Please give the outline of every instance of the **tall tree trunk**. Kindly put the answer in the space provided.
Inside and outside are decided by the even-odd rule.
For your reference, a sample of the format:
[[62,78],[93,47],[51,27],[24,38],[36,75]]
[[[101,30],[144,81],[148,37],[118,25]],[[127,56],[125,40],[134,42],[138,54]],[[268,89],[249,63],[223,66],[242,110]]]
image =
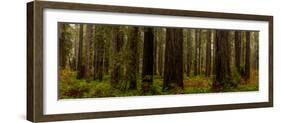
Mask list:
[[212,35],[213,43],[212,41],[213,45],[213,56],[212,57],[213,61],[212,66],[213,66],[212,70],[212,74],[215,75],[216,73],[216,51],[217,47],[216,49],[217,44],[215,43],[217,43],[216,39],[217,41],[216,35],[216,31],[214,30],[212,30],[213,36]]
[[154,40],[153,29],[150,27],[146,27],[144,31],[144,39],[143,56],[143,61],[142,78],[142,89],[143,93],[146,93],[150,91],[151,89],[152,84],[153,80],[153,58],[154,60],[153,55],[153,38]]
[[[104,55],[104,74],[108,75],[109,73],[109,69],[110,63],[109,59],[110,61],[110,49],[111,51],[110,47],[111,43],[111,37],[112,38],[111,34],[110,34],[105,35],[110,37],[109,39],[108,37],[105,41],[105,46],[104,50],[105,48]],[[111,27],[107,27],[109,28],[109,32],[113,29]]]
[[241,61],[241,49],[242,43],[241,45],[242,42],[241,31],[235,31],[235,62],[236,70],[240,73],[241,73],[240,69]]
[[75,64],[74,62],[73,70],[77,70],[78,64],[78,59],[79,45],[79,26],[77,23],[75,26],[75,34],[74,49],[74,58]]
[[156,75],[158,74],[158,61],[157,63],[158,59],[157,60],[158,54],[157,55],[158,50],[158,36],[159,38],[158,29],[156,28],[153,29],[154,36],[154,40],[152,41],[154,41],[153,48],[153,59],[154,57],[153,62],[153,66],[154,70],[153,68],[153,74]]
[[95,25],[95,47],[94,52],[95,50],[94,67],[94,80],[97,80],[102,81],[103,77],[103,73],[104,71],[103,69],[104,65],[104,61],[105,45],[105,32],[106,34],[105,28],[107,28],[101,25],[97,25],[96,27]]
[[165,58],[164,77],[163,90],[183,89],[183,30],[178,28],[167,28],[166,37],[166,43]]
[[187,47],[187,52],[186,61],[187,59],[186,63],[187,61],[186,68],[186,72],[187,76],[190,76],[192,61],[192,38],[193,40],[192,35],[192,31],[190,28],[188,31]]
[[200,33],[199,35],[200,31],[199,29],[195,29],[196,33],[195,31],[195,51],[194,66],[194,75],[198,75],[198,64],[199,60],[197,59],[199,59],[198,56],[199,45],[200,37]]
[[251,61],[250,58],[251,57],[250,54],[251,54],[250,49],[251,48],[250,45],[250,36],[251,38],[250,34],[251,34],[248,30],[246,33],[246,51],[245,66],[245,77],[244,75],[245,80],[251,79],[250,78],[250,65],[251,67],[250,62]]
[[211,31],[207,31],[207,37],[206,52],[206,72],[205,73],[207,77],[210,77],[211,73],[211,41],[212,35]]
[[85,66],[83,64],[84,60],[83,62],[83,33],[84,27],[83,29],[83,24],[80,24],[79,35],[79,43],[78,58],[78,68],[77,75],[77,79],[81,79],[84,78],[85,72]]
[[158,54],[159,52],[158,57],[158,71],[160,76],[163,76],[163,71],[164,63],[163,65],[164,61],[163,58],[164,60],[164,45],[163,47],[164,43],[164,34],[165,36],[164,31],[163,29],[159,29],[159,49]]
[[230,61],[229,50],[228,31],[221,30],[217,30],[216,35],[216,52],[215,59],[216,65],[215,63],[216,74],[215,79],[212,86],[213,91],[223,91],[224,87],[226,87],[227,83],[229,82],[231,77],[229,59]]
[[60,24],[61,28],[60,28],[59,47],[59,65],[61,69],[65,68],[66,66],[66,60],[67,62],[65,50],[66,31],[67,27],[66,29],[66,24]]
[[86,27],[85,42],[86,43],[85,48],[86,52],[85,67],[85,77],[88,81],[90,77],[90,45],[93,40],[93,26],[89,24],[87,24]]
[[112,40],[112,45],[113,55],[112,62],[113,62],[112,66],[111,79],[111,83],[112,87],[116,88],[120,81],[121,77],[121,61],[120,59],[121,55],[121,51],[124,41],[124,35],[122,31],[120,31],[120,27],[116,26],[117,27],[113,27],[112,32],[113,37]]
[[129,57],[127,71],[128,80],[130,81],[129,89],[136,90],[137,88],[137,82],[138,68],[139,64],[138,59],[139,59],[138,46],[138,33],[139,35],[138,31],[139,31],[138,27],[133,27],[130,29],[129,42]]
[[202,34],[202,30],[200,30],[199,33],[199,37],[198,42],[199,40],[198,45],[198,70],[199,76],[201,73],[201,67],[202,63],[201,56],[201,50],[202,36],[201,38]]
[[259,66],[259,32],[255,32],[255,70],[257,70],[258,72]]
[[241,48],[241,66],[243,66],[243,68],[241,68],[241,73],[243,77],[245,74],[245,63],[246,59],[245,61],[246,53],[246,32],[244,31],[242,32],[241,33],[241,38],[242,38],[241,42],[242,40],[241,45],[242,45]]
[[91,31],[92,35],[91,40],[89,43],[89,48],[90,54],[89,52],[90,58],[89,68],[90,74],[89,73],[90,77],[93,77],[93,73],[94,63],[93,65],[94,59],[94,52],[95,46],[94,48],[95,38],[95,25],[92,25],[92,30]]
[[101,33],[98,31],[102,31],[97,28],[98,27],[96,24],[95,29],[95,37],[94,41],[93,56],[93,80],[97,80],[98,76],[98,68],[99,70],[98,66],[99,68],[98,62],[99,56],[100,58],[99,54],[98,49],[99,51],[98,47],[99,49],[98,45],[98,41],[101,39],[97,39],[100,38],[100,35],[99,38],[97,32],[98,33]]
[[[109,54],[110,56],[108,49],[110,48],[107,46],[105,46],[104,59],[104,68],[103,66],[104,70],[104,74],[107,75],[109,74]],[[108,42],[109,41],[106,41],[106,45]]]

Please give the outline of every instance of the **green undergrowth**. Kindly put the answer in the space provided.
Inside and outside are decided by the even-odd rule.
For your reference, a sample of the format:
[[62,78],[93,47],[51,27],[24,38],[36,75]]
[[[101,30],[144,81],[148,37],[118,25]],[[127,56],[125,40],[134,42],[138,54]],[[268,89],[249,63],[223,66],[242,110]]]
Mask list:
[[[166,91],[162,92],[163,82],[163,78],[159,76],[153,76],[153,84],[149,93],[143,94],[141,90],[141,80],[139,76],[137,83],[137,90],[131,90],[127,89],[130,82],[122,81],[118,88],[111,87],[110,80],[110,76],[108,75],[104,76],[103,81],[92,80],[88,81],[84,80],[76,80],[76,73],[69,70],[61,70],[60,76],[59,91],[59,98],[62,99],[85,98],[109,97],[117,97],[132,96],[155,95],[159,95],[180,94],[184,94],[207,93],[212,93],[212,82],[213,78],[211,77],[208,78],[203,75],[194,76],[190,77],[184,77],[184,90],[178,89],[180,90]],[[235,88],[229,88],[224,92],[249,91],[258,91],[258,84],[256,78],[254,78],[245,84],[240,84]]]

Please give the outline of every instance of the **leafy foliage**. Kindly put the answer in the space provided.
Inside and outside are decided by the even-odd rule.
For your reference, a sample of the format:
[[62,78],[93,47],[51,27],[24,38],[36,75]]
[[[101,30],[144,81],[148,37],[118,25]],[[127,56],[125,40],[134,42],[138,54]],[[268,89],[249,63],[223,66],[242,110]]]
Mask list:
[[[184,90],[177,88],[172,90],[166,91],[162,91],[163,83],[163,78],[160,76],[153,76],[153,84],[149,93],[142,94],[140,85],[141,81],[138,77],[138,90],[132,90],[124,89],[124,84],[119,85],[119,88],[115,88],[111,87],[110,80],[110,76],[105,76],[102,81],[94,80],[87,82],[84,80],[76,80],[76,73],[68,68],[61,70],[60,77],[61,77],[60,88],[60,98],[66,99],[77,98],[86,98],[109,97],[113,97],[134,96],[138,96],[161,95],[184,94],[207,93],[212,93],[212,78],[207,78],[203,75],[194,76],[190,77],[184,77]],[[239,74],[233,76],[233,82],[237,82],[237,87],[235,88],[229,85],[225,90],[225,92],[248,91],[254,91],[258,90],[257,78],[253,77],[249,82],[242,84],[238,84],[240,79]],[[252,74],[256,76],[257,72],[253,72]],[[129,82],[122,82],[125,83]]]
[[59,97],[62,98],[78,98],[85,97],[86,94],[89,93],[90,87],[86,81],[84,80],[77,80],[76,77],[76,73],[72,71],[68,68],[61,70],[60,77],[60,82],[59,89],[60,89],[59,93]]

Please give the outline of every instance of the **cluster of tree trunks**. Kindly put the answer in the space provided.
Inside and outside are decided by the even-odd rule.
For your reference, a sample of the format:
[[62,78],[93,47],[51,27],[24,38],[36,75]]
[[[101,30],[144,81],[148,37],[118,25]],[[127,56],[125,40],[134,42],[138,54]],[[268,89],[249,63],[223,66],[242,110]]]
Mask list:
[[[250,64],[251,58],[250,53],[251,55],[251,42],[250,44],[251,38],[251,32],[247,31],[243,33],[245,33],[246,42],[245,40],[245,47],[244,54],[246,55],[243,55],[242,46],[243,43],[242,38],[242,31],[235,31],[234,38],[235,60],[235,69],[231,70],[230,64],[231,58],[230,53],[231,55],[230,48],[230,41],[229,39],[230,35],[230,31],[218,30],[216,31],[215,50],[215,62],[214,66],[215,70],[215,79],[213,83],[213,90],[216,91],[223,91],[223,89],[230,86],[235,87],[236,87],[238,83],[231,80],[233,76],[233,71],[237,71],[242,77],[244,81],[248,81],[250,79],[251,71]],[[241,61],[242,60],[243,61],[244,65],[244,68]],[[243,59],[240,58],[243,57],[245,58]]]
[[[161,28],[151,27],[121,26],[92,25],[90,24],[75,24],[73,27],[68,24],[60,24],[59,47],[59,59],[60,69],[64,69],[67,65],[71,66],[73,70],[77,71],[77,79],[95,80],[102,81],[105,75],[109,75],[112,87],[117,88],[122,81],[128,81],[128,89],[134,90],[138,89],[138,76],[140,75],[140,87],[143,93],[150,93],[153,83],[153,76],[159,76],[163,78],[163,91],[180,90],[184,90],[184,74],[188,77],[203,75],[210,78],[214,78],[212,87],[214,91],[222,91],[227,86],[233,86],[232,76],[235,70],[241,75],[243,80],[248,81],[251,77],[251,68],[258,69],[258,54],[252,52],[258,52],[258,44],[250,41],[258,42],[258,33],[254,33],[249,31],[210,30],[202,29]],[[74,28],[76,37],[73,46],[69,46],[69,35],[71,28]],[[251,52],[251,47],[254,47],[255,50]],[[67,61],[73,61],[68,64]],[[73,55],[71,52],[73,47]],[[233,66],[231,65],[234,59]],[[231,54],[234,54],[232,58]]]

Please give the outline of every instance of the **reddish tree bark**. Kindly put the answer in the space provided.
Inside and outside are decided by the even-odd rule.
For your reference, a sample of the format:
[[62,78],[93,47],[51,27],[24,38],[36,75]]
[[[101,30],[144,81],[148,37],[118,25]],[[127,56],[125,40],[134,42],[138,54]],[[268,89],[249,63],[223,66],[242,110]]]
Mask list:
[[163,90],[183,89],[184,85],[183,84],[183,30],[178,28],[167,28],[166,37],[166,43],[165,58],[164,77]]

